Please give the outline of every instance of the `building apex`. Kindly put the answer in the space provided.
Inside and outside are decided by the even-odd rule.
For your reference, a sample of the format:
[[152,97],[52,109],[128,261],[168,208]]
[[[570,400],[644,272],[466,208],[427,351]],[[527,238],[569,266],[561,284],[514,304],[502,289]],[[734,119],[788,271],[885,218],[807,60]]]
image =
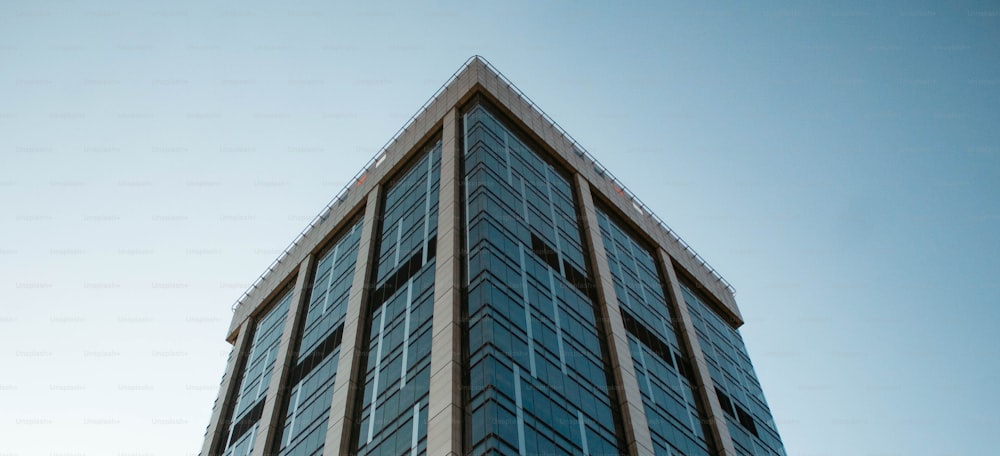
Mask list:
[[[359,202],[356,197],[367,193],[391,169],[444,117],[446,111],[476,93],[484,94],[524,123],[525,127],[558,153],[571,168],[581,173],[594,187],[596,192],[628,214],[629,218],[659,242],[682,267],[705,284],[707,292],[716,298],[732,323],[742,325],[742,317],[735,302],[733,287],[644,203],[563,128],[541,109],[483,56],[474,53],[445,82],[348,182],[232,305],[235,314],[229,336],[234,337],[239,320],[248,316],[279,287],[281,276],[297,266],[307,252],[336,226],[329,219],[339,219],[334,214],[346,215]],[[239,309],[249,301],[250,309]]]

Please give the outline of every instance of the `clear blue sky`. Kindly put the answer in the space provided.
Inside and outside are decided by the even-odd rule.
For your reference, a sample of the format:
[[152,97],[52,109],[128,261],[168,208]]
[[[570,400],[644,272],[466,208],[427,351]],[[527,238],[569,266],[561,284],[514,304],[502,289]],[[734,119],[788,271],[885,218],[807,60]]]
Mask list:
[[330,198],[470,55],[483,54],[594,154],[734,285],[747,323],[742,331],[790,455],[995,455],[991,437],[1000,426],[998,307],[1000,177],[1000,5],[989,2],[770,3],[758,6],[556,2],[439,3],[432,6],[342,6],[331,3],[183,2],[153,6],[131,2],[7,2],[0,4],[0,284],[0,453],[26,455],[57,453],[181,455],[197,453],[225,362],[231,303]]

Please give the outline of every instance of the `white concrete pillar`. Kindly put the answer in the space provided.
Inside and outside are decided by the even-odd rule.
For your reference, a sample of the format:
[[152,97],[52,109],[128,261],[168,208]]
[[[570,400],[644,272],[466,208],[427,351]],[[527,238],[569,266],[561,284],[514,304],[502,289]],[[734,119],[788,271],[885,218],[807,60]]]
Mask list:
[[698,392],[706,413],[718,454],[725,456],[737,456],[728,428],[725,416],[714,390],[714,386],[686,303],[683,296],[678,278],[669,254],[662,249],[657,249],[659,261],[667,277],[669,298],[675,314],[680,321],[680,330],[679,338],[690,355],[693,374]]
[[359,244],[357,261],[348,300],[334,390],[332,397],[327,433],[323,451],[323,455],[339,455],[348,454],[352,449],[351,433],[356,422],[354,406],[357,398],[364,390],[363,380],[364,368],[360,363],[366,344],[363,339],[364,331],[360,326],[368,312],[369,281],[375,266],[375,243],[377,236],[382,186],[377,184],[368,195],[365,207]]
[[427,453],[431,455],[462,455],[462,438],[461,339],[461,285],[460,208],[461,200],[459,195],[460,169],[457,108],[453,108],[444,116],[438,216],[437,246],[432,329]]
[[298,266],[292,298],[286,318],[265,400],[263,412],[258,425],[259,429],[255,440],[252,456],[261,456],[273,453],[272,447],[277,434],[277,428],[282,426],[282,413],[280,409],[287,384],[289,373],[295,362],[293,351],[300,327],[299,320],[304,313],[308,305],[307,286],[306,282],[313,265],[313,255],[307,255]]
[[582,211],[585,250],[589,253],[593,269],[592,275],[596,280],[596,295],[599,321],[605,322],[605,334],[610,354],[610,360],[618,403],[617,406],[622,418],[628,454],[636,456],[652,456],[654,452],[641,394],[635,374],[627,337],[627,332],[623,323],[611,273],[597,219],[589,183],[582,175],[576,173],[576,186]]

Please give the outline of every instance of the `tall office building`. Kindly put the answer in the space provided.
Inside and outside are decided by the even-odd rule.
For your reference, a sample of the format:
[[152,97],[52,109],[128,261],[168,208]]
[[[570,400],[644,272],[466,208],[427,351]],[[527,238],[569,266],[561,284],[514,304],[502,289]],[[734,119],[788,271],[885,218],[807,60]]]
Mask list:
[[784,450],[738,329],[743,322],[729,285],[596,161],[483,59],[473,56],[304,231],[237,303],[227,338],[233,347],[205,437],[202,455],[466,454],[701,455],[785,455]]

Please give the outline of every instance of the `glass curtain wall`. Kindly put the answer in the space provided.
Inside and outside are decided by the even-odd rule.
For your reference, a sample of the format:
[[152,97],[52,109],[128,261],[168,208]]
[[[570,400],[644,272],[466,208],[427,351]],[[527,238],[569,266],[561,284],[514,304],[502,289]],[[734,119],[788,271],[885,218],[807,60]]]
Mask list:
[[749,456],[785,456],[785,451],[740,333],[722,320],[686,280],[680,278],[683,297],[688,307],[715,388],[715,392],[726,416],[728,427],[738,454]]
[[466,218],[468,349],[469,385],[466,432],[470,454],[589,454],[619,454],[616,420],[608,387],[607,365],[590,290],[591,278],[585,262],[571,181],[557,171],[480,104],[463,114],[465,214]]
[[294,363],[290,369],[287,389],[284,393],[281,412],[283,419],[276,442],[276,453],[282,456],[322,454],[328,423],[333,390],[337,372],[344,320],[357,259],[359,241],[362,229],[362,221],[356,221],[341,238],[324,253],[316,263],[311,286],[311,295],[295,350]]
[[628,335],[631,354],[655,453],[661,455],[709,456],[713,454],[713,441],[693,376],[686,347],[678,341],[677,319],[669,305],[654,256],[628,233],[602,209],[598,207],[597,216],[618,302]]
[[293,298],[293,292],[289,289],[269,311],[258,320],[255,326],[247,360],[241,376],[241,381],[238,395],[229,414],[229,428],[221,453],[225,456],[244,456],[252,451],[272,374],[280,340],[284,329],[286,317]]
[[433,308],[438,200],[440,173],[441,144],[439,140],[424,151],[401,177],[387,186],[378,232],[379,245],[375,278],[369,309],[364,390],[356,435],[356,454],[366,455],[375,454],[426,454],[431,331]]

